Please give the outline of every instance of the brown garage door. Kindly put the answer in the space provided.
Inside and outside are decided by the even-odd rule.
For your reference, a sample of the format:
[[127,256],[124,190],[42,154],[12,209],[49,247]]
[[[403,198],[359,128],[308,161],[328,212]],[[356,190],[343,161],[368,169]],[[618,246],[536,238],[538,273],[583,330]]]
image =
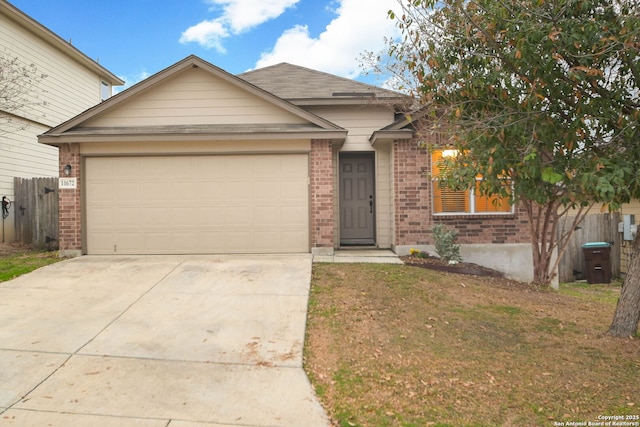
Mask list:
[[308,156],[303,154],[174,156],[168,157],[98,157],[85,159],[85,189],[87,254],[98,254],[266,253],[309,252],[309,221]]

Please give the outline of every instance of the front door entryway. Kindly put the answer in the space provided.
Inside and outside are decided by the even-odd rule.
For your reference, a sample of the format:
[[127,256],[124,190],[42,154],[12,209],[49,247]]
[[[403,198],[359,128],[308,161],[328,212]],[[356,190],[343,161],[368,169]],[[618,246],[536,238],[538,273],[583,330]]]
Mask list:
[[341,246],[358,245],[375,245],[375,224],[374,157],[374,153],[341,153],[339,161],[340,207],[340,242]]

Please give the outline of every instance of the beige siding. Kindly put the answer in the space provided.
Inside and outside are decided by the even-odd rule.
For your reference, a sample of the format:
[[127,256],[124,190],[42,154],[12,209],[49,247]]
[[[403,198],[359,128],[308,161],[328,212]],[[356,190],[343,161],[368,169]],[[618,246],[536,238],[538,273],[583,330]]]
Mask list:
[[58,173],[57,164],[58,153],[56,148],[35,143],[33,135],[47,131],[46,127],[33,124],[25,124],[29,127],[23,130],[19,130],[3,134],[1,140],[2,154],[0,157],[0,175],[4,175],[13,180],[13,177],[24,177],[57,176]]
[[628,214],[635,215],[636,220],[636,223],[640,223],[640,200],[634,200],[629,203],[625,204],[621,207],[620,212],[623,216],[624,215]]
[[369,139],[373,132],[382,128],[388,125],[394,121],[394,117],[393,113],[389,108],[382,106],[367,106],[343,106],[335,107],[327,106],[306,108],[307,110],[320,116],[331,122],[348,130],[349,132],[341,151],[370,151],[372,148]]
[[377,245],[382,248],[390,248],[392,244],[393,210],[392,175],[391,148],[391,144],[381,144],[376,151],[376,199]]
[[32,110],[26,111],[21,114],[32,120],[51,127],[56,126],[92,106],[100,102],[100,77],[28,31],[7,19],[4,15],[0,15],[0,40],[2,44],[1,55],[11,58],[18,57],[24,65],[35,64],[39,74],[47,75],[40,82],[36,101],[43,104]]
[[339,186],[338,167],[339,163],[338,154],[338,149],[334,146],[332,154],[332,164],[333,186],[333,202],[334,234],[333,232],[334,240],[334,248],[340,248],[340,203],[339,204],[340,196],[339,192],[340,184]]
[[180,73],[147,93],[141,94],[129,102],[119,105],[117,109],[86,123],[86,126],[142,126],[208,124],[256,124],[277,123],[300,124],[307,123],[303,119],[282,109],[211,74],[198,68],[191,68]]

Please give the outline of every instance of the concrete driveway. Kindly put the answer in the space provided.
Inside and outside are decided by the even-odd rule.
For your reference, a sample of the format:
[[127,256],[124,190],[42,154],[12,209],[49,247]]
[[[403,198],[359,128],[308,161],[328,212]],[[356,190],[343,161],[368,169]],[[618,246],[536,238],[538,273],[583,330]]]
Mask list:
[[313,393],[302,367],[302,355],[311,267],[311,255],[277,256],[86,256],[57,263],[0,285],[0,425],[193,427],[200,426],[328,426],[329,422]]

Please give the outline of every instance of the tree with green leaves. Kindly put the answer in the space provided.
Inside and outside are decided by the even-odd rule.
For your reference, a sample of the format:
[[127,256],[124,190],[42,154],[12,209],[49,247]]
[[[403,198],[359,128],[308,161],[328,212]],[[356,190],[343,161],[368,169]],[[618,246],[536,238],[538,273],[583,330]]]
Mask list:
[[[640,10],[637,3],[627,0],[400,0],[401,9],[388,12],[403,32],[403,40],[391,45],[390,56],[418,81],[415,94],[428,113],[419,129],[451,129],[450,145],[459,154],[442,167],[439,185],[454,189],[474,188],[485,195],[499,195],[524,208],[530,224],[535,283],[549,286],[574,227],[557,231],[560,217],[571,214],[575,226],[594,204],[612,210],[640,195],[640,141],[638,127],[640,116]],[[635,270],[633,262],[622,292],[621,305],[634,316],[623,319],[624,327],[612,325],[612,334],[626,335],[637,330],[640,313],[640,263]],[[633,290],[630,304],[622,304],[628,290]],[[476,187],[477,176],[483,178]]]

